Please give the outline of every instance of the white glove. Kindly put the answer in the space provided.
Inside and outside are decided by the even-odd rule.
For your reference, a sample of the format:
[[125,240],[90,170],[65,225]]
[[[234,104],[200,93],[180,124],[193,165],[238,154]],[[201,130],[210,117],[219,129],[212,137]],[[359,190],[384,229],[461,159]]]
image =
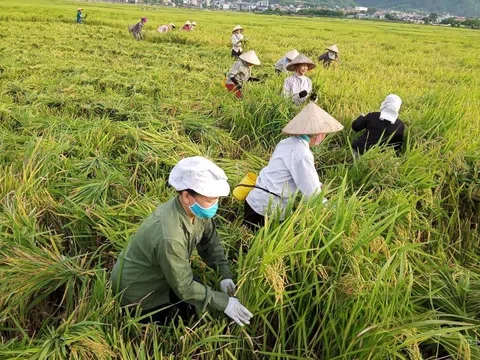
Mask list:
[[238,299],[234,297],[230,297],[227,307],[224,311],[225,314],[235,321],[238,325],[242,327],[246,324],[250,324],[249,320],[253,317],[253,314],[245,307],[240,303]]
[[232,279],[225,279],[220,282],[220,287],[222,291],[223,292],[231,296],[235,293],[236,289],[236,286]]

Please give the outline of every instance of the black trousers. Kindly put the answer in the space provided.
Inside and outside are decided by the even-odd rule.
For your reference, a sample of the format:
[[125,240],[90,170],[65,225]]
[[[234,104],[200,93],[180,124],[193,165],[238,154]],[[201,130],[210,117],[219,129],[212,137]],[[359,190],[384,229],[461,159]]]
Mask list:
[[232,49],[231,54],[232,57],[237,58],[242,54],[242,51],[238,51],[238,52]]
[[250,230],[254,232],[258,231],[261,227],[263,227],[265,223],[265,219],[264,216],[259,214],[254,211],[248,203],[246,200],[244,203],[244,214],[243,225],[250,229]]
[[[173,290],[170,288],[169,295],[169,302],[146,310],[141,309],[140,316],[143,317],[153,312],[155,313],[149,316],[144,318],[139,321],[141,324],[155,323],[160,326],[167,325],[173,321],[177,325],[179,318],[187,322],[192,318],[198,319],[198,316],[195,308],[196,307],[181,300],[180,300]],[[129,311],[131,316],[135,316],[136,308],[130,308],[125,311]]]

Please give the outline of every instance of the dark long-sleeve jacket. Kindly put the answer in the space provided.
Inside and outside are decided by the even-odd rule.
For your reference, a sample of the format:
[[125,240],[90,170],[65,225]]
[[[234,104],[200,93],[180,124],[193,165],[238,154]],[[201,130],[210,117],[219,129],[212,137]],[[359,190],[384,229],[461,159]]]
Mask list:
[[399,118],[393,124],[385,120],[380,120],[380,111],[367,114],[366,116],[361,116],[352,123],[352,129],[357,132],[363,131],[363,134],[354,141],[352,145],[353,149],[362,154],[373,146],[379,144],[393,146],[396,151],[400,150],[403,143],[405,125]]
[[328,68],[332,63],[337,62],[338,62],[338,57],[337,55],[335,59],[330,59],[328,55],[329,52],[327,51],[318,57],[318,60],[323,62],[324,67],[326,67]]

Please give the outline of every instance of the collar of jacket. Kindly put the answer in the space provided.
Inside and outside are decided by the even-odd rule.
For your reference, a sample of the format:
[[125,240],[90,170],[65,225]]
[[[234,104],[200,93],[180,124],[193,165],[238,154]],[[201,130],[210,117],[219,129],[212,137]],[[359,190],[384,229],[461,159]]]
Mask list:
[[178,212],[182,221],[184,224],[186,229],[189,233],[193,233],[194,231],[194,225],[190,220],[185,210],[180,202],[179,196],[178,194],[175,200],[175,205]]
[[304,75],[299,75],[295,70],[293,76],[300,79],[306,78],[306,76]]

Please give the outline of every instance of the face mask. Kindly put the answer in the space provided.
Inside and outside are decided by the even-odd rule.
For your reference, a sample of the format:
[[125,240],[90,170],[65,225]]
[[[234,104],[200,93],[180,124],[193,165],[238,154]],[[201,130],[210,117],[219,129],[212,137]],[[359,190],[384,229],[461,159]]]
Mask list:
[[334,60],[336,56],[335,53],[331,52],[329,52],[328,55],[329,58],[333,60],[333,58]]
[[304,140],[308,142],[310,142],[310,137],[307,135],[300,135],[299,137]]
[[204,219],[209,219],[214,217],[218,209],[218,200],[217,202],[208,208],[204,208],[201,206],[196,202],[193,205],[189,206],[189,207],[193,214],[199,218]]

